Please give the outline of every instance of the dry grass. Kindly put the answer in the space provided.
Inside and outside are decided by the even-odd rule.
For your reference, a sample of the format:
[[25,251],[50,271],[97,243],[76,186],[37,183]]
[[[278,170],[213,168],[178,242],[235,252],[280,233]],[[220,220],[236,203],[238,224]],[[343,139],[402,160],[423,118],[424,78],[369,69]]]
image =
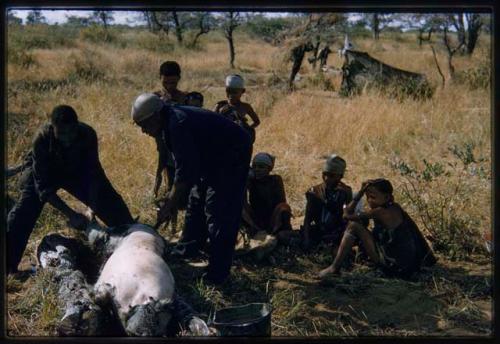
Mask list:
[[[448,84],[444,90],[438,89],[433,99],[423,102],[409,100],[400,102],[371,93],[351,99],[340,98],[333,92],[307,88],[291,94],[265,86],[269,75],[274,72],[283,79],[288,78],[281,59],[284,54],[281,49],[242,36],[236,47],[236,70],[229,69],[226,42],[219,37],[211,38],[198,50],[175,49],[170,53],[141,49],[99,45],[78,40],[74,48],[37,49],[32,52],[36,63],[27,69],[8,63],[8,108],[7,157],[8,165],[18,164],[29,148],[33,135],[55,105],[65,103],[74,107],[82,120],[95,128],[98,134],[100,158],[107,175],[129,206],[132,213],[146,223],[153,223],[152,192],[157,155],[153,140],[142,134],[129,118],[131,102],[141,92],[159,89],[158,69],[161,61],[176,59],[184,69],[179,89],[203,91],[205,98],[205,107],[211,109],[217,101],[225,98],[223,84],[226,73],[239,72],[247,81],[248,88],[243,100],[250,102],[262,119],[253,152],[267,151],[277,156],[275,171],[283,176],[288,199],[296,216],[302,215],[304,210],[304,192],[312,185],[320,182],[321,155],[336,152],[347,160],[348,170],[344,181],[356,190],[364,179],[385,176],[398,188],[402,178],[389,167],[389,159],[396,156],[416,165],[424,158],[431,161],[446,161],[450,157],[448,146],[470,141],[476,143],[477,154],[490,162],[491,102],[489,90],[469,91],[465,85]],[[279,251],[274,255],[280,264],[258,266],[243,260],[235,264],[235,284],[231,292],[211,290],[201,284],[191,285],[192,275],[179,263],[172,263],[181,289],[190,301],[208,314],[214,306],[271,300],[274,306],[273,333],[279,335],[327,336],[332,335],[403,335],[442,334],[466,322],[481,323],[466,330],[473,334],[487,334],[489,319],[482,317],[473,304],[479,299],[491,302],[491,295],[487,290],[479,295],[467,295],[459,282],[452,295],[460,299],[452,301],[436,291],[438,320],[423,326],[424,318],[393,325],[372,321],[361,312],[367,305],[356,303],[353,294],[361,283],[371,283],[376,288],[390,285],[393,281],[362,280],[367,272],[361,268],[352,278],[342,281],[346,288],[319,286],[310,275],[330,262],[327,252],[306,257]],[[8,329],[15,335],[50,335],[57,317],[53,292],[43,273],[22,282],[8,280]],[[440,83],[429,47],[420,49],[413,39],[405,37],[398,40],[384,39],[375,44],[370,40],[353,41],[363,50],[387,63],[403,69],[424,73],[436,84]],[[63,218],[47,206],[31,238],[24,260],[35,261],[34,252],[38,241],[48,232],[59,230],[71,234],[65,227]],[[477,206],[470,210],[479,219],[482,230],[490,230],[490,220],[489,183],[479,183],[477,190]],[[482,61],[489,61],[489,42],[481,38],[477,52],[470,58],[456,56],[455,63],[457,70],[469,68]],[[340,68],[341,60],[333,53],[328,64]],[[97,73],[86,80],[82,75],[82,66]],[[301,75],[314,75],[310,65],[304,62]],[[337,304],[332,299],[332,293],[346,300],[346,304]],[[441,67],[445,69],[445,55],[438,50]],[[446,273],[441,273],[444,287],[449,281]],[[432,288],[421,281],[428,297]],[[125,33],[127,40],[134,40],[136,33]],[[440,318],[446,324],[441,331],[437,324]],[[412,285],[402,284],[401,290],[410,290]],[[291,258],[280,261],[280,253]],[[17,194],[12,182],[8,189]],[[464,279],[471,271],[463,271]],[[491,277],[483,272],[486,281]]]

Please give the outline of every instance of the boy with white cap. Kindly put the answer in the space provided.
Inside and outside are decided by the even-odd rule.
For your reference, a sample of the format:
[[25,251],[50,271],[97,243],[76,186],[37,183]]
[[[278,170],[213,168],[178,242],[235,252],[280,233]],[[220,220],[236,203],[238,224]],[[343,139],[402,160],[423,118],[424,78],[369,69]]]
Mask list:
[[323,183],[312,187],[306,192],[306,197],[307,201],[303,229],[303,245],[305,249],[310,248],[312,244],[317,244],[322,241],[330,242],[335,246],[339,245],[348,222],[343,219],[343,209],[352,199],[352,189],[341,181],[344,175],[346,164],[345,160],[336,154],[328,156],[323,167],[322,175]]
[[275,157],[268,153],[260,152],[254,156],[247,184],[247,194],[248,200],[245,205],[243,213],[243,219],[250,228],[250,234],[254,234],[259,231],[263,230],[280,238],[282,232],[291,231],[290,219],[292,215],[290,206],[287,204],[284,186],[281,176],[274,174],[270,174],[274,166]]
[[[243,78],[240,75],[234,74],[226,77],[225,81],[227,100],[224,100],[217,102],[214,111],[232,120],[244,128],[250,135],[253,143],[255,140],[255,128],[260,124],[260,120],[250,104],[241,101],[241,97],[245,92],[245,87]],[[250,126],[245,115],[249,115],[253,122]]]

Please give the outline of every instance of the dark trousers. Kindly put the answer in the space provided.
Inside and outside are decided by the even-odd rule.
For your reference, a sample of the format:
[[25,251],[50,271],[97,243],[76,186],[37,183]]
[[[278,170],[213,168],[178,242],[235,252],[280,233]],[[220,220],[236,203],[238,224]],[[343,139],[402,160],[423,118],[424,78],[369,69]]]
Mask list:
[[167,187],[167,191],[170,191],[173,185],[175,176],[175,166],[168,165],[164,168],[166,169],[168,182]]
[[185,243],[191,242],[192,247],[197,250],[201,249],[204,247],[209,236],[205,203],[206,205],[207,185],[205,180],[201,180],[196,184],[194,185],[190,191],[188,202],[185,214],[185,223],[180,242]]
[[185,224],[182,236],[181,242],[195,241],[198,248],[203,247],[208,237],[210,241],[208,276],[214,280],[223,280],[229,275],[242,213],[244,194],[250,159],[250,148],[240,153],[238,162],[226,169],[221,169],[216,173],[203,179],[191,189],[186,213]]
[[[7,255],[7,266],[10,271],[15,271],[21,259],[33,229],[45,203],[41,201],[36,191],[32,172],[31,168],[27,168],[24,172],[21,178],[21,194],[18,201],[9,213],[7,217],[7,233],[6,237]],[[103,172],[91,183],[97,183],[99,196],[96,205],[92,210],[106,225],[111,227],[123,224],[129,224],[134,222],[127,206],[121,197],[112,186]],[[89,183],[77,179],[63,183],[60,187],[88,206],[88,195]]]

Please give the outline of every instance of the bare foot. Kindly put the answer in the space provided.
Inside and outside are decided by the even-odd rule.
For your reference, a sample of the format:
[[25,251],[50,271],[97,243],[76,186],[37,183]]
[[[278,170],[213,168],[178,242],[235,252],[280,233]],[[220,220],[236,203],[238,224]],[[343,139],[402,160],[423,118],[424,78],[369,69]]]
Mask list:
[[331,275],[336,277],[340,276],[340,271],[336,270],[331,266],[328,267],[322,270],[318,273],[318,277],[322,279],[327,277]]

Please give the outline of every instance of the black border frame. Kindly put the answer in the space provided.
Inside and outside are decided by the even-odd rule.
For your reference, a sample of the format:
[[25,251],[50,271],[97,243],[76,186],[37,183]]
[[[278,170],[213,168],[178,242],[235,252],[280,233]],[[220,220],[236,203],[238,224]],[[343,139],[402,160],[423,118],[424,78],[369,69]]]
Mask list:
[[[492,227],[494,234],[494,251],[498,251],[500,231],[499,226],[500,178],[497,174],[499,161],[496,157],[499,147],[499,134],[497,134],[500,98],[500,88],[496,87],[496,80],[500,80],[499,74],[500,68],[496,68],[499,54],[499,24],[497,20],[499,5],[493,0],[440,0],[426,0],[422,1],[412,0],[406,3],[392,0],[353,0],[327,1],[323,0],[297,1],[272,0],[268,1],[256,0],[188,0],[168,1],[106,0],[102,1],[88,0],[65,1],[61,0],[46,0],[38,1],[8,0],[0,4],[3,19],[0,23],[0,34],[3,39],[0,48],[2,65],[0,77],[4,84],[0,88],[0,102],[2,117],[0,124],[1,145],[3,156],[2,164],[5,168],[5,138],[7,106],[6,55],[6,23],[7,9],[12,6],[21,9],[38,8],[60,10],[66,9],[87,10],[98,8],[110,9],[114,11],[125,10],[133,11],[146,9],[191,11],[196,10],[225,11],[230,10],[264,12],[321,12],[325,11],[348,12],[428,12],[484,12],[492,14],[492,52],[493,74],[491,89],[492,111],[491,123],[492,165]],[[0,232],[0,296],[0,310],[0,338],[9,343],[23,343],[28,342],[39,343],[66,342],[86,343],[157,342],[161,341],[178,342],[204,341],[209,342],[229,342],[235,340],[239,341],[307,343],[352,343],[356,342],[369,343],[373,342],[394,343],[438,343],[442,342],[465,343],[494,343],[499,333],[499,323],[496,315],[500,301],[495,295],[499,295],[498,272],[500,265],[500,255],[493,255],[493,311],[492,316],[493,328],[492,337],[334,337],[328,338],[306,337],[239,338],[234,339],[228,338],[139,338],[117,337],[73,337],[69,338],[59,337],[6,337],[5,248],[5,227],[6,221],[4,212],[4,218]],[[5,193],[5,184],[4,167],[1,174],[0,192]],[[5,198],[1,197],[2,206]]]

